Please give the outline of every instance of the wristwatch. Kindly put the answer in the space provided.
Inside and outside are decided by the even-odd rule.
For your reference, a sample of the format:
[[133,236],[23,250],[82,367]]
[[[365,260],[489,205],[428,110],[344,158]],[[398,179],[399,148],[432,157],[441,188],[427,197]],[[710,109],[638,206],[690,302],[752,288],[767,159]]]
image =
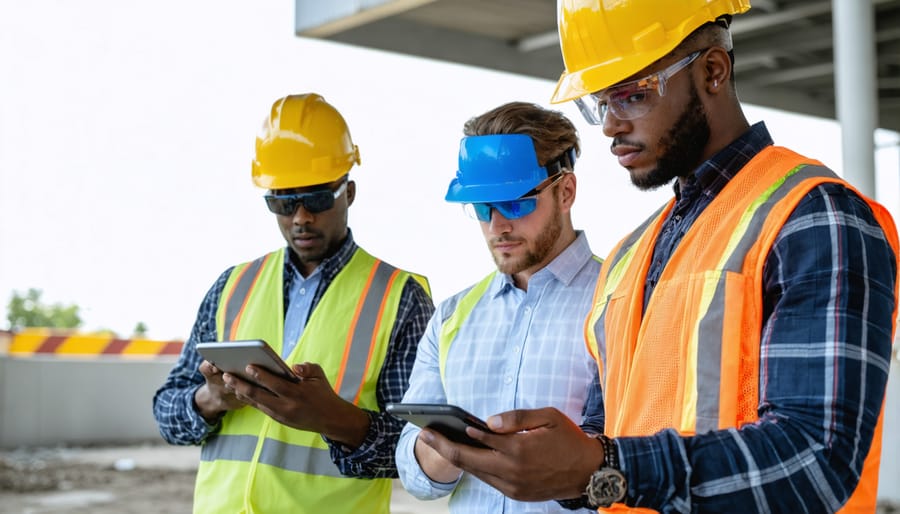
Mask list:
[[602,434],[595,437],[604,448],[604,461],[599,469],[592,474],[587,485],[584,496],[588,507],[594,509],[611,506],[612,504],[623,500],[627,491],[627,484],[624,476],[619,469],[617,448],[611,439]]

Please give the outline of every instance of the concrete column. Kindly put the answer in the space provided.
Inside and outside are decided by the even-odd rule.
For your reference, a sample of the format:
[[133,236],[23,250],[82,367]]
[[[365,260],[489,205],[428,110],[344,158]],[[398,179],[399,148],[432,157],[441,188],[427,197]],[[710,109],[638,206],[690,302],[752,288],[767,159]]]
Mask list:
[[[894,357],[891,361],[890,374],[888,379],[882,440],[882,448],[878,495],[879,501],[889,502],[900,506],[900,462],[898,458],[900,454],[900,350],[895,349]],[[895,347],[899,344],[895,342]]]
[[837,117],[842,131],[843,177],[865,194],[875,198],[874,131],[877,125],[877,112],[876,57],[874,35],[874,12],[872,0],[832,0],[832,14],[835,45],[834,50],[836,102]]

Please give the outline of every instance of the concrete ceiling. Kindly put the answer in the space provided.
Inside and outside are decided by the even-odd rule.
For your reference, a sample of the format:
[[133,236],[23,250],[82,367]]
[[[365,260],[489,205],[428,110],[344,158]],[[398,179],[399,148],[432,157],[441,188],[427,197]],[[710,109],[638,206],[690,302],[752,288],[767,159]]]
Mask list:
[[[296,0],[296,35],[317,38],[555,80],[563,69],[556,27],[556,0]],[[751,0],[752,8],[748,13],[735,18],[732,28],[736,51],[735,74],[741,99],[752,104],[828,118],[835,118],[834,61],[831,0]],[[877,55],[878,127],[900,131],[900,0],[871,0],[875,11],[875,42]]]

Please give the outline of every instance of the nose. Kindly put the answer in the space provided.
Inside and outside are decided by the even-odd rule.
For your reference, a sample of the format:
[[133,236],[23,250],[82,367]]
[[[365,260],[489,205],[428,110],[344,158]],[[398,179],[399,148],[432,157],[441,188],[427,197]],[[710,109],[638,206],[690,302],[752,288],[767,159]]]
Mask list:
[[602,128],[604,135],[611,138],[616,136],[616,135],[630,131],[630,122],[626,120],[621,120],[614,115],[610,109],[606,114],[603,121]]
[[490,232],[494,234],[501,234],[510,232],[512,227],[511,222],[506,218],[496,209],[492,207],[491,212],[491,219],[488,223]]
[[305,207],[305,205],[301,204],[296,209],[293,215],[292,220],[295,225],[305,225],[311,223],[314,219],[314,215],[308,211]]

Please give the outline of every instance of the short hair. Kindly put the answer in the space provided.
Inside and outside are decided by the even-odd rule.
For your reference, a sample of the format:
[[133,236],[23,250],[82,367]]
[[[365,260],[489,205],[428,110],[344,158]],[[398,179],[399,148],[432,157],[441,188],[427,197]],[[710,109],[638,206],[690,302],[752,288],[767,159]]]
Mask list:
[[725,21],[716,20],[716,21],[707,22],[696,29],[681,41],[676,49],[689,50],[693,50],[700,49],[695,47],[703,47],[718,46],[723,48],[727,51],[733,51],[733,43],[730,31]]
[[509,134],[524,134],[530,136],[533,141],[539,164],[544,166],[560,157],[570,149],[574,149],[575,156],[580,155],[579,139],[576,128],[570,120],[560,112],[543,108],[536,104],[525,102],[509,102],[468,120],[464,126],[463,131],[466,136]]
[[705,23],[696,29],[684,39],[679,44],[670,54],[677,53],[686,53],[715,46],[724,48],[728,53],[732,66],[730,77],[733,88],[734,86],[734,54],[732,36],[729,28],[730,19],[719,18],[715,21]]

